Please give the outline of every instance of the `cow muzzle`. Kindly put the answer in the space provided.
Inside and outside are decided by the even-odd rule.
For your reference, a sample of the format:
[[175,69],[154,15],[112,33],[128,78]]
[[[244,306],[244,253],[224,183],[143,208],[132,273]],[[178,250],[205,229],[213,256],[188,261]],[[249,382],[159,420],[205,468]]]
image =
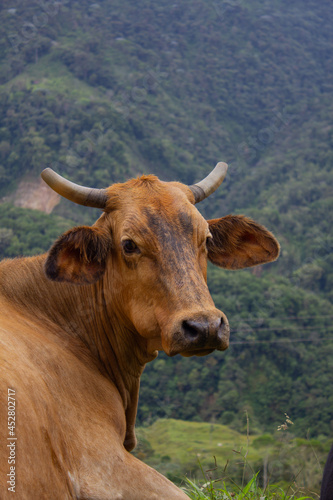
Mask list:
[[230,330],[228,320],[222,312],[218,311],[213,314],[196,314],[180,319],[174,323],[173,327],[165,339],[162,339],[162,344],[165,352],[170,356],[178,354],[185,356],[203,356],[215,350],[224,350],[228,348],[229,343]]

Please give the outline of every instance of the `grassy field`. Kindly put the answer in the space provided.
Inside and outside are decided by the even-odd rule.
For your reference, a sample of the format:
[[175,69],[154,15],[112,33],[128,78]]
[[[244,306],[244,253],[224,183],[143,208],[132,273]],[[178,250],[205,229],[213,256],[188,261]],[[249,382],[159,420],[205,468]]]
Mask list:
[[76,77],[62,64],[58,61],[53,60],[51,55],[43,56],[37,63],[30,64],[26,66],[25,71],[21,73],[9,82],[1,86],[5,90],[10,91],[13,85],[23,88],[31,89],[35,91],[42,91],[52,93],[59,93],[67,95],[79,102],[98,102],[107,101],[104,94],[97,89],[92,87]]
[[252,435],[250,430],[241,434],[223,425],[194,422],[188,422],[170,419],[160,419],[149,427],[138,429],[139,444],[134,454],[184,488],[188,488],[193,498],[227,498],[229,494],[236,498],[318,498],[323,466],[328,452],[329,444],[324,441],[294,438],[291,432],[292,426],[285,430],[277,431],[273,434]]

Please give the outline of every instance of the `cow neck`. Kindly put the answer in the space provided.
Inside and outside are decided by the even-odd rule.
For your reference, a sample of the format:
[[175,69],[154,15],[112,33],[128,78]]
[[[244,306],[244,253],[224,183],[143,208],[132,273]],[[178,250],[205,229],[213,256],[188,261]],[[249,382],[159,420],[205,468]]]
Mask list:
[[113,310],[112,295],[106,295],[102,280],[94,285],[80,286],[63,283],[57,283],[50,281],[45,277],[43,269],[46,255],[36,257],[17,259],[10,261],[5,261],[0,268],[0,290],[10,302],[21,310],[25,308],[25,314],[44,325],[50,323],[54,326],[50,329],[59,336],[64,336],[67,344],[72,336],[76,346],[78,338],[86,345],[100,369],[116,386],[122,398],[125,410],[133,412],[133,406],[136,406],[138,395],[139,379],[146,363],[154,358],[155,354],[148,354],[146,341],[133,331],[128,325],[124,325],[116,310]]

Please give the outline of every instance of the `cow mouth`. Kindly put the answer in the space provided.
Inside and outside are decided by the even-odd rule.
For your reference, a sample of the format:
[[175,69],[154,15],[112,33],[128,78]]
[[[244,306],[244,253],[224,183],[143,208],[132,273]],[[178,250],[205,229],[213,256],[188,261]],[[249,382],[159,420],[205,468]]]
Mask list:
[[201,348],[187,349],[183,351],[179,350],[179,351],[170,352],[168,355],[171,357],[175,356],[175,355],[179,354],[184,357],[191,357],[195,356],[202,357],[207,355],[210,354],[216,350],[217,351],[225,351],[229,346],[229,342],[225,342],[223,345],[215,348]]
[[190,357],[195,356],[202,357],[207,355],[213,352],[216,349],[203,349],[199,350],[194,350],[182,352],[178,353],[180,354],[184,357]]

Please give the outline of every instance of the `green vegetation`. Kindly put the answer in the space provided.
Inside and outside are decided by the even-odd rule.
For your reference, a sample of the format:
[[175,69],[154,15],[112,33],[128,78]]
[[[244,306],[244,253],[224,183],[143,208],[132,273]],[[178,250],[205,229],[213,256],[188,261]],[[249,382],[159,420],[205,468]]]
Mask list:
[[[236,498],[242,499],[241,494],[252,481],[253,498],[281,499],[295,494],[295,498],[307,495],[316,498],[322,474],[322,465],[325,460],[330,446],[326,441],[299,439],[293,435],[294,425],[282,431],[275,430],[275,434],[253,434],[251,430],[241,434],[224,425],[195,422],[187,422],[170,419],[156,421],[152,426],[138,429],[138,445],[134,454],[184,488],[184,477],[203,488],[200,494],[208,496],[196,496],[193,490],[193,498],[223,498],[223,493],[236,494]],[[212,495],[214,489],[216,497]]]
[[[231,213],[243,213],[266,225],[279,239],[282,249],[280,260],[272,265],[231,273],[209,266],[209,285],[216,303],[228,316],[232,330],[230,349],[224,353],[214,353],[206,358],[172,359],[162,355],[147,367],[142,378],[138,418],[139,425],[152,425],[159,417],[218,423],[244,433],[244,409],[249,413],[255,431],[272,433],[287,411],[295,423],[294,434],[300,438],[330,436],[333,430],[332,233],[332,82],[332,9],[329,0],[265,1],[218,1],[188,0],[182,2],[118,0],[99,2],[64,0],[55,3],[5,0],[0,11],[0,196],[13,192],[23,175],[37,176],[47,165],[78,183],[100,187],[143,173],[155,173],[163,179],[191,183],[203,177],[220,159],[231,164],[223,187],[198,207],[208,219]],[[98,217],[97,211],[74,206],[64,199],[49,216],[7,205],[0,205],[0,258],[46,251],[56,236],[73,224],[90,223]]]
[[58,216],[49,216],[36,210],[27,210],[15,207],[9,204],[2,204],[0,207],[0,250],[2,257],[13,257],[27,255],[33,255],[41,253],[48,249],[58,236],[73,226],[73,223]]
[[230,490],[224,481],[223,483],[223,487],[217,488],[214,487],[214,481],[208,481],[203,486],[199,487],[189,479],[185,479],[189,486],[190,487],[184,489],[191,499],[196,500],[224,500],[229,499],[242,500],[246,498],[250,500],[292,500],[296,499],[301,500],[313,500],[309,495],[305,496],[301,493],[293,491],[293,493],[288,494],[290,488],[288,488],[286,493],[281,488],[273,486],[272,488],[269,487],[263,490],[257,484],[257,475],[256,473],[244,487],[238,487],[236,492]]

